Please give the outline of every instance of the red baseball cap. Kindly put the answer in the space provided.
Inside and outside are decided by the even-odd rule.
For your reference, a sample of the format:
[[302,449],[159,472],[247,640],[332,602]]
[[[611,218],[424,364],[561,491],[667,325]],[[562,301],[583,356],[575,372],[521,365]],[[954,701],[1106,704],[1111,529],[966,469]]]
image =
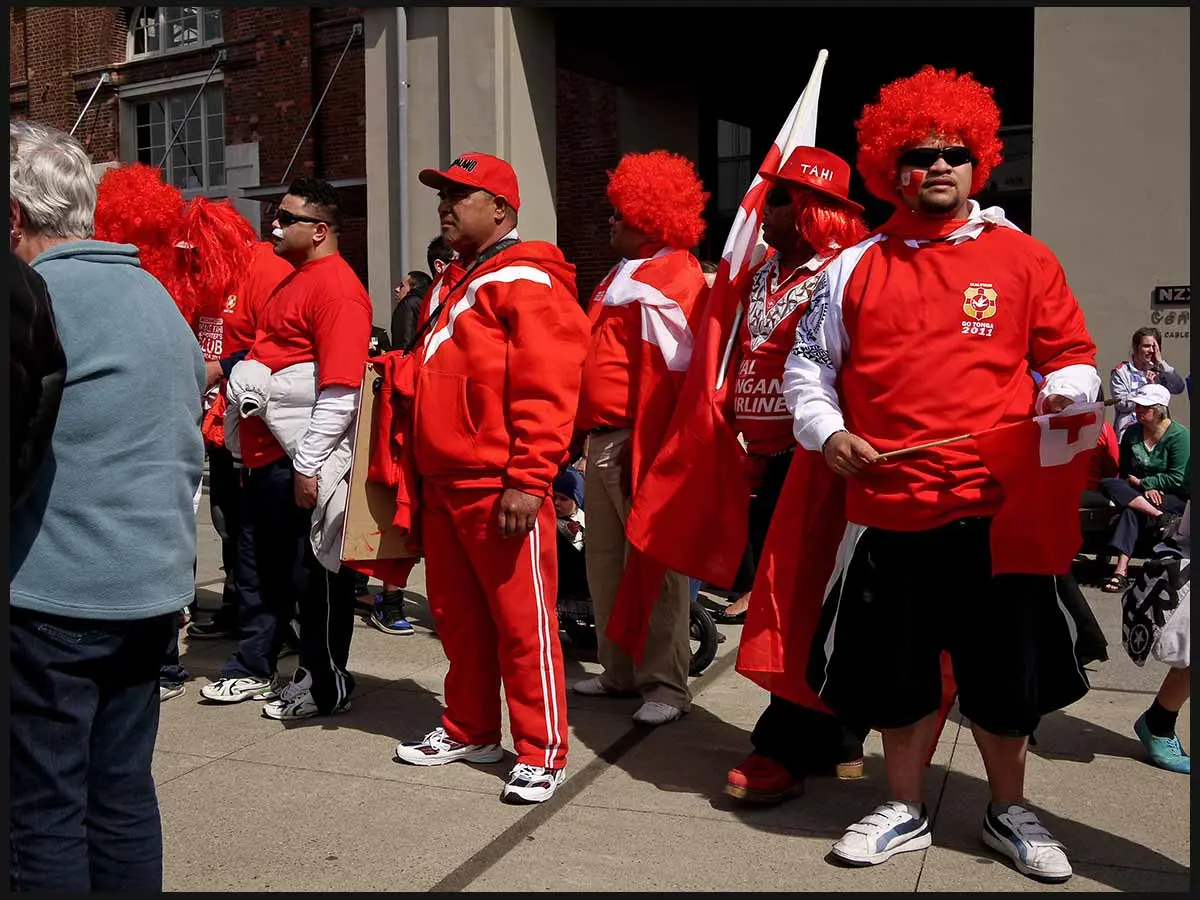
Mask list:
[[503,196],[514,210],[519,210],[520,201],[517,177],[511,165],[503,159],[483,153],[471,152],[462,154],[451,163],[446,170],[424,169],[417,175],[422,184],[440,190],[448,183],[462,185],[487,191],[495,196]]
[[808,188],[835,200],[859,212],[863,212],[863,207],[848,198],[850,179],[850,166],[838,156],[828,151],[813,147],[797,147],[784,162],[777,173],[759,172],[761,176],[769,182],[780,181]]

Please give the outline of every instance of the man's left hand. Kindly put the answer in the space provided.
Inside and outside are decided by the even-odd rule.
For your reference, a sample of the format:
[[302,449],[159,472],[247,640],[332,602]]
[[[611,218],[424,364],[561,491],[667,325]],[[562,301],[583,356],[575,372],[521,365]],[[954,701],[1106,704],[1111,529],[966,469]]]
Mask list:
[[309,476],[296,472],[294,476],[294,498],[297,506],[306,509],[313,509],[316,505],[318,493],[318,481],[317,476]]
[[222,368],[218,361],[209,360],[205,362],[206,380],[206,390],[212,388],[223,376]]
[[1044,414],[1052,414],[1060,412],[1072,405],[1073,401],[1069,398],[1061,395],[1051,394],[1046,397],[1043,404],[1043,410]]
[[504,537],[509,538],[522,536],[533,529],[544,499],[512,488],[503,491],[498,506],[498,525]]

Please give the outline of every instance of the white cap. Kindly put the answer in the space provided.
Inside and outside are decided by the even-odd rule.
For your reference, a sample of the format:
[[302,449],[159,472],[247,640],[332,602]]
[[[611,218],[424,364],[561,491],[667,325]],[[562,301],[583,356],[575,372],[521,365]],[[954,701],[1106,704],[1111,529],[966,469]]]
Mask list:
[[1158,405],[1169,406],[1170,398],[1170,393],[1166,387],[1158,384],[1146,384],[1131,395],[1129,400],[1136,405],[1146,407]]

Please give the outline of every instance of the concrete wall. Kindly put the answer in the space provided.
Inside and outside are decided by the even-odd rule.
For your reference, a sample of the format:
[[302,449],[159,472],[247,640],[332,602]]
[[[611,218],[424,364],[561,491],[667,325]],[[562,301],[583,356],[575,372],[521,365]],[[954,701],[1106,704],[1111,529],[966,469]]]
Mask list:
[[[1082,305],[1098,349],[1098,363],[1107,385],[1108,370],[1128,355],[1129,338],[1137,327],[1154,324],[1164,333],[1164,357],[1185,375],[1190,371],[1190,309],[1182,325],[1178,313],[1170,319],[1152,312],[1150,296],[1155,285],[1190,285],[1190,10],[1185,8],[1037,8],[1035,16],[1033,233],[1056,252]],[[1171,404],[1174,417],[1189,422],[1186,396]]]
[[556,240],[555,189],[555,28],[549,11],[525,8],[478,7],[420,8],[409,9],[409,134],[408,235],[406,239],[411,267],[424,266],[425,246],[438,232],[435,193],[416,182],[416,174],[424,167],[444,167],[460,153],[473,150],[505,157],[515,168],[521,188],[520,231],[525,239]]

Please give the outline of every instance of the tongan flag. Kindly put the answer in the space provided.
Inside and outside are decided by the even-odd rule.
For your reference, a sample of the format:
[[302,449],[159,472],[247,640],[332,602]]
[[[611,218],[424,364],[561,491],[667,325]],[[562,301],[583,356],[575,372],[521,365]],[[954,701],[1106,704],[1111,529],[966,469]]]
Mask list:
[[1079,518],[1079,500],[1086,485],[1092,452],[1097,445],[1104,423],[1104,403],[1075,405],[1058,414],[1041,416],[981,433],[974,437],[978,453],[1004,492],[1003,504],[990,525],[993,574],[1013,573],[1067,575],[1082,542]]
[[[746,547],[750,489],[746,469],[746,454],[737,438],[726,374],[744,312],[743,301],[748,292],[749,273],[767,253],[760,229],[767,182],[757,173],[743,199],[725,244],[719,267],[700,322],[688,374],[665,440],[632,507],[626,526],[626,537],[633,546],[671,569],[722,587],[731,584]],[[808,82],[763,161],[759,172],[774,173],[796,147],[815,145],[818,100],[827,51],[821,49]],[[622,637],[610,631],[610,636],[620,644]]]

